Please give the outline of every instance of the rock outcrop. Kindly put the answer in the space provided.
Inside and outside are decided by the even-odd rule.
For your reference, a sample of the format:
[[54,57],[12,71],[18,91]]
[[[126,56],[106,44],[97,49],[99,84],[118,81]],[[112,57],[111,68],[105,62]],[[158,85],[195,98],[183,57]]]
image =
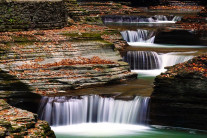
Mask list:
[[12,106],[18,107],[25,110],[32,111],[30,112],[36,113],[38,109],[40,98],[41,100],[41,96],[37,94],[33,93],[29,86],[24,83],[17,78],[17,77],[11,75],[10,76],[8,72],[1,69],[0,70],[0,99],[6,99],[8,103]]
[[1,99],[0,102],[0,137],[9,137],[7,138],[14,137],[23,137],[27,138],[32,137],[44,137],[55,138],[54,132],[52,131],[50,127],[46,121],[43,121],[37,120],[37,115],[22,109],[16,108],[11,106]]
[[155,41],[153,42],[160,44],[171,44],[186,45],[186,46],[191,45],[196,45],[203,44],[200,41],[198,36],[193,32],[187,31],[189,30],[175,29],[171,29],[173,30],[162,31],[157,34],[155,38]]
[[207,94],[207,54],[205,54],[194,58],[184,63],[178,64],[171,67],[168,67],[166,72],[160,75],[155,78],[154,87],[154,91],[151,96],[150,111],[150,116],[151,124],[162,125],[186,127],[188,128],[207,129],[207,124],[206,126],[207,118],[207,100],[206,102]]

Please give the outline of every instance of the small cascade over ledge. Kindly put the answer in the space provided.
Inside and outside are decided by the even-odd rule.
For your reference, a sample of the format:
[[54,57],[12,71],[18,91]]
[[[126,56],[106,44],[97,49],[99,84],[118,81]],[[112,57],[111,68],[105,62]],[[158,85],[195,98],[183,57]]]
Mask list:
[[176,22],[181,20],[182,18],[181,16],[177,16],[169,15],[171,16],[159,15],[155,15],[150,17],[142,16],[129,16],[113,15],[106,15],[108,16],[103,16],[102,19],[104,23],[176,23]]
[[126,101],[120,100],[116,100],[112,98],[101,97],[97,95],[93,95],[89,96],[84,96],[72,98],[63,96],[59,97],[42,97],[41,103],[38,114],[40,119],[48,121],[50,125],[56,126],[63,125],[69,125],[82,123],[99,122],[121,123],[126,124],[146,124],[147,120],[147,111],[148,107],[149,97],[141,97],[137,96],[132,100]]
[[137,72],[138,74],[142,74],[145,76],[154,76],[158,75],[166,70],[165,67],[170,66],[172,66],[179,63],[182,63],[191,59],[195,56],[191,55],[192,52],[180,52],[162,53],[158,53],[151,51],[127,51],[126,55],[124,55],[123,60],[128,63],[129,63],[130,67],[133,72]]
[[155,52],[151,51],[128,51],[126,55],[123,58],[124,61],[129,63],[131,69],[134,70],[147,70],[156,69],[160,69],[162,65],[161,66],[162,62],[160,57],[159,59],[159,55]]
[[[134,30],[130,30],[122,31],[120,32],[122,36],[122,37],[128,44],[129,45],[133,47],[146,47],[165,48],[202,48],[207,47],[204,45],[198,45],[201,44],[197,38],[195,38],[195,34],[192,33],[188,31],[176,31],[164,32],[157,30],[151,30],[137,29],[136,31]],[[195,45],[190,44],[190,45],[188,44],[189,42],[194,44]],[[188,34],[188,37],[186,37],[186,34]],[[174,43],[179,43],[177,44]],[[165,44],[166,43],[168,44]]]
[[143,30],[139,29],[136,31],[122,31],[121,34],[124,40],[128,42],[135,42],[150,43],[154,43],[155,37],[155,32],[153,31]]
[[162,61],[162,65],[161,69],[165,70],[163,69],[168,66],[172,66],[176,64],[182,63],[191,59],[195,56],[191,55],[186,55],[184,54],[189,54],[194,52],[173,52],[169,53],[161,54],[158,56],[160,57]]

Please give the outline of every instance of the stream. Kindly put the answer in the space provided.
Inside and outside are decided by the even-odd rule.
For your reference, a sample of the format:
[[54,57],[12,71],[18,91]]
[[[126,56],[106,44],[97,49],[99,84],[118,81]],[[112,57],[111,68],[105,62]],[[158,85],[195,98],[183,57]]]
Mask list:
[[[200,45],[188,45],[162,44],[154,43],[157,32],[153,32],[158,28],[172,25],[177,21],[181,20],[182,17],[178,16],[167,16],[157,15],[149,18],[126,16],[108,16],[103,18],[105,24],[115,28],[119,30],[124,40],[128,42],[129,46],[126,50],[123,56],[123,60],[129,63],[132,72],[138,73],[138,77],[137,80],[133,80],[120,84],[108,86],[88,88],[79,90],[72,90],[67,94],[61,94],[42,97],[38,113],[40,119],[48,121],[58,138],[89,138],[93,137],[124,138],[174,138],[202,138],[207,137],[207,133],[199,130],[172,127],[154,126],[149,125],[150,118],[148,116],[150,98],[149,98],[153,90],[153,82],[155,77],[166,70],[165,67],[170,66],[184,62],[202,53],[207,51],[207,47]],[[133,29],[126,30],[128,26]],[[154,28],[146,30],[147,27]],[[143,25],[145,29],[141,29]]]

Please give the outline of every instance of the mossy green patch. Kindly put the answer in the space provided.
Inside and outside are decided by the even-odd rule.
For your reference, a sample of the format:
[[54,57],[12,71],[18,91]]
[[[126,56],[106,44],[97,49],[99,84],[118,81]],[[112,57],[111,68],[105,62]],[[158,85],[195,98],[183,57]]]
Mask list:
[[32,36],[14,36],[11,38],[15,41],[13,42],[28,42],[35,41],[35,38]]
[[118,30],[110,29],[108,30],[107,30],[101,34],[113,35],[111,34],[120,34],[120,32]]
[[103,24],[101,17],[92,17],[88,16],[86,17],[85,18],[85,22],[90,24],[91,23],[99,24]]

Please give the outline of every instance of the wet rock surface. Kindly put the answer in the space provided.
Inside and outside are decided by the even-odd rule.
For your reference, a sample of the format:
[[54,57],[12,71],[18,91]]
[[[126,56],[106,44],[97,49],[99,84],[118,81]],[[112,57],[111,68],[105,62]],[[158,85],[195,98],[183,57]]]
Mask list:
[[188,128],[207,129],[206,123],[207,119],[206,117],[207,113],[206,105],[207,105],[206,99],[207,97],[206,88],[207,90],[207,54],[205,54],[194,58],[184,63],[178,64],[172,67],[168,67],[166,72],[156,77],[154,84],[154,90],[151,96],[150,111],[150,116],[151,124],[155,124],[164,125],[187,127]]
[[29,137],[27,138],[32,137],[55,137],[54,133],[50,128],[50,127],[46,121],[43,121],[37,120],[37,115],[22,109],[17,108],[13,107],[8,104],[2,99],[0,101],[0,136],[3,137]]

